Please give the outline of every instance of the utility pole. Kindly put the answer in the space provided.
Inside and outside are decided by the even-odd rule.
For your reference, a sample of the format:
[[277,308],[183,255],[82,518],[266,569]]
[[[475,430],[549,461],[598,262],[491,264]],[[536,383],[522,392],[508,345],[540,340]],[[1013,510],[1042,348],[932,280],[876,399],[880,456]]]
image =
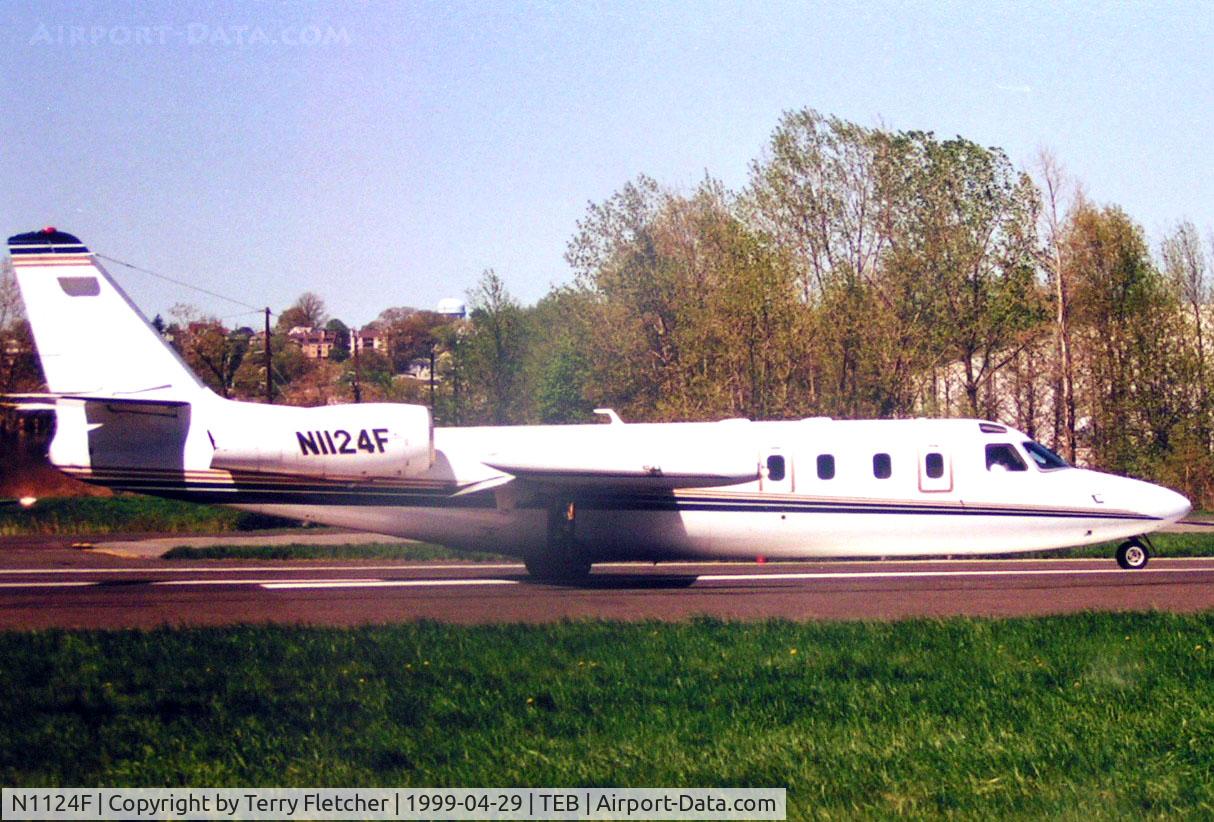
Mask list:
[[271,311],[269,307],[265,307],[265,314],[264,324],[265,332],[265,345],[264,349],[265,369],[265,378],[266,404],[273,404],[272,362],[271,341],[271,330],[270,323]]
[[455,426],[460,426],[460,384],[459,380],[460,368],[460,338],[461,340],[458,327],[454,336],[452,364],[452,370],[454,417],[453,422]]
[[430,401],[431,419],[434,420],[435,412],[435,382],[436,378],[435,371],[435,351],[436,343],[431,339],[429,355],[429,385]]
[[362,345],[362,337],[361,332],[356,331],[352,333],[354,338],[353,345],[354,372],[353,391],[353,399],[356,404],[361,403],[360,349]]

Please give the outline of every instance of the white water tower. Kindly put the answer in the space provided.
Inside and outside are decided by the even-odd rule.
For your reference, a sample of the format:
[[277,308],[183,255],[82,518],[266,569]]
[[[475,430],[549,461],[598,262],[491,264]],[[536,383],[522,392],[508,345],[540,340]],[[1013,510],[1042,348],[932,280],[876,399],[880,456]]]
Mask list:
[[466,317],[467,312],[465,303],[457,298],[450,297],[441,299],[438,303],[436,309],[436,313],[445,316],[462,319]]

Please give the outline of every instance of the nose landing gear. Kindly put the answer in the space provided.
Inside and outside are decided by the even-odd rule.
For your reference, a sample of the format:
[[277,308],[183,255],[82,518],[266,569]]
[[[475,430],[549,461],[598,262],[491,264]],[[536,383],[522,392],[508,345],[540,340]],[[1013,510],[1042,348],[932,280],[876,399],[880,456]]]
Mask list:
[[1131,570],[1137,570],[1146,566],[1152,551],[1149,540],[1144,536],[1140,536],[1131,539],[1121,544],[1116,551],[1116,557],[1118,564],[1122,569]]

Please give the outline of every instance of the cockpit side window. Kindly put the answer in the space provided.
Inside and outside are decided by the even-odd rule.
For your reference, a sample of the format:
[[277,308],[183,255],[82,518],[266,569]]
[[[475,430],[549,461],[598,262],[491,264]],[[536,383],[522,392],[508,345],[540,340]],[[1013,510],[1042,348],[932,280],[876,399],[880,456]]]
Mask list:
[[1062,457],[1039,443],[1032,441],[1026,441],[1022,443],[1025,450],[1040,470],[1051,470],[1072,467]]
[[1027,470],[1027,466],[1014,447],[1009,443],[994,443],[985,445],[986,465],[988,470],[1023,471]]

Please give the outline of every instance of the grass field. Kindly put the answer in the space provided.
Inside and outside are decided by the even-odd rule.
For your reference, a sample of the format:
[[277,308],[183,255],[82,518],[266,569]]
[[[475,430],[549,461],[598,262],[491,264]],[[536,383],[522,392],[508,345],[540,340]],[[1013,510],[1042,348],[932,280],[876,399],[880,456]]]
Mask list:
[[251,545],[179,546],[164,554],[163,559],[180,560],[234,559],[277,560],[362,560],[382,559],[416,561],[455,560],[474,562],[514,562],[518,560],[498,554],[475,552],[458,552],[443,546],[425,543],[368,543],[343,545],[320,545],[298,544],[257,546]]
[[120,495],[112,497],[73,497],[40,499],[29,509],[13,504],[0,505],[0,536],[43,534],[102,534],[122,532],[201,533],[217,533],[297,526],[297,522],[225,508],[138,495]]
[[346,631],[258,627],[140,632],[51,632],[0,635],[0,783],[7,785],[224,786],[269,785],[572,786],[786,786],[792,819],[837,816],[1141,818],[1214,815],[1214,615],[1070,615],[1047,619],[915,621],[888,624],[570,623],[548,626],[453,627],[427,623]]

